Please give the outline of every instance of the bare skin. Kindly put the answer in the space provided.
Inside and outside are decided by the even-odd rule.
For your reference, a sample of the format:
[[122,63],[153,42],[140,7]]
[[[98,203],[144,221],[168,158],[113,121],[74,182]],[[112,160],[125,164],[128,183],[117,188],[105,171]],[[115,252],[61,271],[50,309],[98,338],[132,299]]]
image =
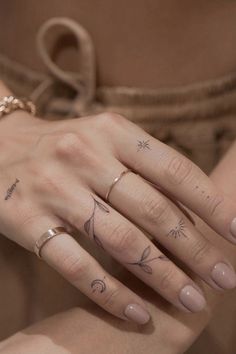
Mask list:
[[[79,290],[107,311],[122,319],[134,321],[140,324],[148,322],[150,318],[146,304],[140,297],[110,274],[69,234],[75,230],[79,231],[98,248],[103,252],[108,254],[176,307],[186,312],[200,312],[206,305],[204,295],[195,282],[146,237],[145,232],[150,235],[214,289],[230,289],[236,287],[236,278],[234,270],[223,253],[208,241],[197,229],[181,209],[160,191],[160,187],[194,212],[226,239],[232,243],[236,242],[232,227],[236,213],[236,204],[232,199],[222,193],[198,167],[185,157],[152,137],[139,127],[118,115],[105,114],[64,121],[48,122],[32,117],[24,112],[15,112],[1,120],[1,141],[3,154],[0,159],[2,175],[0,191],[2,195],[0,231],[10,239],[32,252],[35,242],[48,228],[55,226],[66,226],[67,232],[45,244],[41,251],[42,258]],[[123,177],[110,193],[108,205],[105,195],[111,183],[127,166],[137,173],[131,171]],[[21,119],[21,124],[13,133],[9,127],[17,120]],[[140,152],[140,141],[144,141],[143,148]]]
[[[223,354],[233,354],[233,338],[221,339],[222,317],[217,317],[218,308],[223,307],[220,311],[223,315],[223,319],[229,322],[223,322],[226,324],[230,323],[235,314],[234,304],[235,290],[230,294],[218,294],[200,281],[208,300],[208,307],[206,311],[192,316],[179,311],[170,306],[145,285],[132,276],[132,287],[148,301],[152,316],[152,322],[143,327],[138,327],[115,318],[90,302],[79,307],[40,322],[18,333],[1,343],[0,349],[2,354],[15,353],[31,353],[33,349],[35,354],[56,352],[59,354],[92,352],[96,350],[96,353],[102,354],[106,351],[113,354],[119,354],[124,352],[141,354],[145,349],[148,353],[175,354],[183,353],[197,337],[213,315],[211,334],[211,341],[207,341],[209,353],[218,350],[214,345],[214,336],[218,336],[217,340]],[[234,173],[236,173],[235,163],[236,143],[211,175],[212,179],[227,193],[236,198],[236,191],[234,185]],[[232,261],[236,266],[234,246],[230,245],[215,233],[205,224],[198,220],[198,228],[207,234],[208,238],[213,242],[220,245],[227,253]],[[131,283],[130,275],[124,269],[119,278],[124,282]],[[96,328],[96,341],[91,341],[91,331],[87,331],[86,328]],[[64,283],[64,291],[69,284]],[[46,267],[46,271],[50,273],[50,268]],[[204,344],[201,349],[205,350]],[[99,348],[96,346],[99,341]]]
[[[200,62],[209,63],[209,66],[205,65],[197,65],[199,72],[196,72],[196,68],[195,59],[192,62],[194,69],[193,71],[190,66],[186,69],[186,65],[182,65],[184,72],[179,70],[170,72],[169,67],[171,66],[171,62],[166,62],[166,57],[164,54],[164,61],[160,62],[159,65],[155,65],[156,70],[161,69],[157,75],[153,75],[153,65],[146,65],[146,70],[138,70],[138,72],[145,72],[145,77],[140,77],[140,75],[136,75],[134,71],[128,69],[124,71],[124,62],[119,69],[117,73],[114,73],[114,67],[115,66],[111,65],[110,70],[108,65],[111,61],[106,62],[107,55],[103,47],[100,54],[104,53],[104,57],[100,59],[104,66],[104,74],[106,74],[106,78],[100,71],[100,78],[102,83],[108,83],[115,84],[119,83],[119,79],[121,84],[123,83],[127,84],[127,79],[130,84],[142,85],[144,86],[151,87],[149,86],[155,87],[168,84],[171,85],[179,84],[180,82],[187,83],[190,81],[198,80],[207,77],[214,77],[223,73],[228,72],[234,69],[235,59],[234,53],[231,51],[236,49],[234,45],[230,45],[231,38],[233,38],[233,31],[231,27],[233,23],[233,29],[234,27],[234,10],[235,4],[232,2],[225,2],[224,5],[225,7],[222,15],[221,6],[224,2],[219,2],[219,11],[213,13],[215,19],[212,24],[212,32],[207,29],[206,34],[214,33],[214,37],[216,35],[215,30],[214,21],[217,25],[219,32],[217,36],[219,39],[219,33],[222,37],[218,41],[221,51],[228,54],[223,56],[223,60],[214,51],[215,49],[217,53],[217,48],[215,48],[215,41],[211,41],[207,43],[206,50],[202,53],[206,55],[206,59],[199,57]],[[2,262],[7,266],[3,270],[3,276],[5,277],[7,272],[12,279],[5,279],[4,284],[8,284],[11,290],[16,289],[23,291],[18,292],[18,297],[16,302],[12,301],[10,303],[10,307],[15,316],[14,324],[15,328],[14,328],[9,324],[4,321],[4,318],[8,318],[9,310],[5,309],[4,302],[2,308],[3,311],[6,310],[6,317],[3,316],[3,320],[4,326],[2,326],[2,335],[3,337],[7,334],[11,333],[25,325],[26,325],[30,322],[35,320],[35,319],[44,317],[44,315],[55,312],[63,307],[67,307],[69,303],[69,297],[72,304],[76,304],[78,293],[75,296],[75,292],[69,286],[69,284],[65,283],[61,287],[61,289],[69,288],[68,292],[67,292],[68,297],[64,296],[65,303],[63,306],[56,303],[55,305],[55,298],[48,307],[50,307],[50,311],[46,305],[39,301],[38,302],[41,306],[38,313],[38,309],[35,310],[33,315],[29,318],[24,314],[28,313],[23,311],[27,306],[24,307],[25,303],[24,302],[25,295],[29,293],[29,286],[24,283],[22,275],[21,276],[21,280],[19,283],[19,278],[15,275],[18,274],[17,269],[15,265],[10,266],[10,262],[2,258]],[[7,251],[12,251],[14,255],[18,256],[14,259],[14,264],[17,264],[16,259],[17,258],[19,260],[19,255],[21,253],[24,266],[20,265],[22,262],[18,264],[18,270],[23,268],[25,270],[24,279],[26,279],[28,260],[29,257],[31,264],[37,264],[36,268],[38,267],[38,263],[34,259],[34,258],[27,254],[23,251],[8,242],[8,240],[2,240],[3,245],[2,250]],[[155,64],[157,63],[157,59],[161,61],[160,51],[163,53],[163,48],[156,51],[158,53],[157,57],[148,55],[147,57],[152,59]],[[57,289],[59,289],[62,282],[54,273],[51,273],[51,279],[54,279],[55,284],[57,281]],[[210,52],[215,60],[216,56],[220,60],[217,64],[214,59],[214,65],[216,65],[216,68],[214,68],[209,57]],[[209,17],[206,12],[211,12],[209,2],[205,9],[206,18],[208,23]],[[218,26],[219,20],[222,21],[224,16],[225,20],[226,18],[227,26]],[[44,268],[41,264],[41,269],[43,268],[45,271],[45,275],[49,273],[51,268]],[[13,179],[6,191],[14,185],[15,181]],[[179,56],[179,60],[181,63],[182,59],[180,58],[188,58],[188,55]],[[226,243],[222,242],[219,246],[223,249],[223,246],[227,248]],[[189,55],[189,48],[185,42],[184,48],[186,48],[186,51]],[[171,46],[173,49],[173,43],[179,43],[179,41],[174,38]],[[169,331],[170,328],[175,328],[170,326],[166,326],[165,330]],[[15,46],[13,45],[12,49],[14,54],[19,54],[15,52]],[[184,338],[184,327],[180,330]],[[157,342],[153,341],[155,348],[159,345]],[[200,10],[199,17],[202,22],[202,14]],[[157,38],[158,32],[160,36],[159,28],[157,33],[155,33],[155,38]],[[27,46],[26,48],[18,53],[23,53],[27,50]],[[72,340],[72,336],[68,335],[68,340]],[[80,316],[77,309],[75,311],[78,317]],[[186,335],[186,339],[190,338],[191,342],[191,336]],[[150,74],[146,75],[149,68],[150,68]],[[182,18],[179,22],[182,28]],[[17,306],[22,301],[23,306]],[[21,29],[20,22],[19,23],[19,27],[17,31]],[[139,26],[143,33],[143,26]],[[7,41],[7,43],[14,43],[14,41]],[[157,335],[157,339],[161,342],[161,335],[159,339]],[[176,60],[176,49],[175,52],[174,60]],[[194,50],[193,55],[194,59],[196,58]],[[68,295],[71,292],[73,299]],[[34,57],[33,64],[37,62]],[[36,300],[31,298],[33,304]],[[179,2],[176,2],[177,7],[179,7]],[[160,45],[160,40],[155,41]],[[146,43],[152,43],[152,41],[146,41]],[[225,47],[222,51],[222,43]],[[163,65],[166,65],[165,69],[163,71]],[[230,317],[230,311],[228,311],[228,317]],[[131,62],[125,58],[127,63]],[[160,23],[160,21],[156,21],[155,17],[155,25],[156,22]],[[26,58],[33,58],[30,55]],[[234,163],[233,158],[230,164]],[[183,8],[185,8],[185,4],[183,2]],[[224,27],[224,31],[220,28],[220,27]],[[213,48],[208,44],[210,43],[212,44]],[[68,313],[68,318],[72,314]],[[220,336],[218,336],[217,341],[219,341]],[[96,34],[97,29],[93,30]],[[2,11],[2,14],[5,14],[5,11]],[[7,16],[4,15],[4,18],[7,19]],[[12,286],[13,284],[17,284],[17,286]],[[198,315],[195,318],[197,322]],[[26,10],[22,8],[22,12]],[[15,12],[17,16],[18,16],[18,12]],[[197,31],[197,37],[199,34],[197,29]],[[124,77],[125,77],[125,81],[122,81]],[[230,194],[234,191],[230,190]],[[47,285],[46,281],[43,285]],[[78,327],[78,331],[82,329]],[[163,349],[163,345],[159,350]],[[101,36],[98,32],[98,37]],[[122,63],[120,59],[119,57],[119,62]],[[132,76],[127,76],[128,73]],[[224,172],[222,175],[225,178]],[[153,309],[152,313],[156,312]],[[90,323],[93,323],[94,318]],[[53,324],[52,331],[55,325]],[[198,52],[202,54],[201,50]],[[137,144],[137,151],[139,147]],[[203,227],[203,234],[205,229]],[[232,253],[234,248],[232,246]],[[39,287],[37,290],[39,294]],[[233,299],[233,293],[231,293],[232,297]],[[84,316],[85,320],[86,322],[86,316]],[[66,319],[65,322],[63,321],[66,326]],[[169,6],[166,1],[167,7]],[[167,57],[171,60],[170,56]],[[208,2],[204,2],[205,5]],[[35,23],[32,21],[32,25]],[[104,346],[106,344],[104,340]],[[143,63],[141,67],[143,68]],[[227,171],[227,170],[225,170],[221,172]],[[2,295],[2,300],[4,297]],[[32,344],[36,342],[33,341]],[[233,353],[229,351],[230,354]],[[232,21],[229,19],[232,18]],[[198,20],[195,22],[198,23]],[[5,51],[8,52],[8,49]],[[219,237],[216,239],[219,240]],[[228,296],[225,298],[228,299]],[[75,344],[78,346],[78,343]],[[227,173],[227,177],[229,177]],[[231,245],[229,248],[231,249]],[[116,343],[117,345],[120,343]],[[139,23],[139,21],[136,22]],[[111,41],[114,42],[114,40]],[[123,73],[123,75],[120,74]],[[177,76],[180,75],[180,77]],[[231,170],[228,171],[231,172]],[[217,175],[220,176],[220,174]],[[40,275],[41,274],[39,270]],[[9,308],[9,302],[8,305]],[[104,314],[104,312],[101,313]],[[198,333],[198,331],[195,332]],[[223,337],[226,338],[226,336]],[[214,352],[214,350],[211,351]]]
[[[156,327],[154,324],[154,329],[153,332],[157,339],[158,338],[166,338],[164,337],[163,337],[163,333],[159,332],[161,336],[156,336],[156,330],[155,328],[159,326],[158,325],[160,319],[160,315],[162,312],[163,316],[163,320],[162,323],[168,323],[170,330],[172,323],[174,329],[177,322],[178,323],[179,321],[183,322],[180,329],[181,336],[179,335],[173,336],[173,340],[174,344],[170,342],[170,350],[173,350],[173,347],[177,348],[181,347],[181,351],[183,348],[188,347],[193,339],[197,336],[199,332],[207,322],[209,318],[210,314],[209,305],[209,294],[208,297],[208,305],[205,310],[200,313],[199,315],[194,315],[196,316],[195,318],[196,322],[193,322],[193,319],[189,314],[183,315],[177,310],[173,310],[175,309],[169,306],[166,302],[162,302],[156,292],[150,289],[150,287],[146,287],[144,286],[145,291],[145,296],[143,296],[143,292],[141,287],[136,288],[136,284],[137,280],[135,276],[133,274],[132,278],[134,282],[132,286],[131,285],[130,277],[128,281],[129,286],[132,290],[134,294],[140,294],[141,297],[145,299],[145,304],[148,308],[149,312],[152,313],[152,321],[156,321]],[[31,118],[21,112],[16,112],[11,116],[13,117],[8,117],[9,119],[2,121],[4,124],[4,128],[7,128],[11,122],[14,122],[15,118],[20,119],[26,119],[26,120],[28,124],[27,126],[28,128],[31,121]],[[37,312],[41,309],[36,307],[34,305],[33,306],[34,301],[32,298],[31,301],[33,300],[33,303],[29,302],[33,305],[30,310],[33,309],[33,313],[31,310],[30,312],[31,314],[31,318],[25,318],[25,324],[36,320],[44,317],[45,312],[41,312]],[[11,193],[11,198],[6,201],[5,199],[6,204],[7,203],[12,200],[13,200],[14,195],[17,191],[17,189],[20,185],[22,178],[18,177],[19,182],[16,183],[16,180],[13,180],[13,182],[9,187],[8,192],[10,189]],[[42,272],[42,268],[32,267],[37,271],[34,274],[36,280],[35,284],[41,288],[47,290],[47,285],[46,287],[43,285],[39,283],[37,285],[37,280],[39,275],[38,271]],[[185,239],[185,236],[181,235],[181,229],[179,229],[178,233],[180,233],[180,237],[179,235],[174,233],[175,229],[170,229],[169,232],[170,232],[172,236],[170,237],[171,241],[174,234],[174,238],[174,239],[178,240],[182,238]],[[215,302],[215,298],[217,299],[217,295],[214,291],[210,291],[210,306],[212,306]],[[120,276],[116,276],[121,280],[124,285],[126,283],[125,279],[127,275],[123,270],[121,273],[120,271]],[[50,273],[49,269],[48,267],[44,268],[43,272],[45,271],[45,276],[46,274],[48,275],[44,277],[45,280],[50,278]],[[27,262],[32,259],[32,266],[36,262],[37,262],[34,256],[26,256],[26,260],[28,258]],[[56,312],[56,306],[54,298],[53,300],[54,304],[50,309],[51,313]],[[25,294],[25,289],[26,289],[23,285],[22,290],[22,299],[24,302]],[[5,335],[10,334],[9,332],[12,331],[12,326],[10,329],[8,326],[8,330],[6,327],[6,330]],[[145,260],[149,260],[150,256],[146,250],[145,255],[146,253],[146,258],[141,258]],[[130,262],[130,263],[134,263],[140,264],[140,260],[136,259],[138,260],[134,262]],[[65,284],[64,283],[62,284],[64,291],[63,289],[64,293],[68,285],[64,288]],[[29,303],[24,304],[28,310],[29,310]],[[18,323],[18,328],[22,326],[23,325],[22,321],[21,323]],[[148,328],[152,327],[154,323],[149,323]],[[154,345],[153,344],[153,342],[151,338],[150,340],[150,346]],[[140,272],[144,274],[142,267],[138,266],[140,267]],[[85,300],[84,300],[82,296],[81,300],[81,304],[83,304]],[[69,304],[67,305],[71,306],[73,302],[73,300],[70,299],[70,305]],[[159,343],[161,347],[163,344],[161,340],[160,339]],[[103,322],[107,315],[104,318],[104,312],[102,315],[103,321],[102,319]],[[66,307],[66,300],[63,306],[65,309]],[[52,272],[52,278],[50,279],[53,279],[55,275]],[[227,244],[228,242],[223,240],[220,242],[223,242]],[[73,303],[78,304],[78,300],[77,300]],[[131,264],[131,270],[134,265],[135,264]],[[16,254],[19,252],[17,248],[16,250]],[[97,292],[92,292],[92,294],[97,294]],[[210,211],[209,214],[211,217],[212,213]],[[201,286],[205,287],[206,285],[201,284]],[[127,326],[132,326],[131,324],[127,324]],[[42,306],[41,310],[45,311]],[[3,156],[3,162],[5,157],[7,156]],[[171,322],[172,316],[173,318],[173,322]],[[214,234],[213,230],[210,232]],[[45,295],[47,294],[48,297],[48,290]],[[102,210],[100,210],[100,213],[102,213]],[[30,279],[31,277],[32,273],[29,277]],[[64,298],[65,300],[66,298],[66,294]],[[92,322],[92,317],[90,317],[90,318]],[[20,243],[21,241],[22,243],[22,237],[21,239]],[[90,289],[91,287],[91,282],[90,284]],[[29,295],[29,290],[27,292]],[[78,314],[77,310],[75,312]],[[62,324],[62,329],[63,327],[63,322]],[[176,342],[180,344],[177,345]],[[148,247],[146,246],[145,250]],[[233,246],[228,246],[232,247],[233,250]],[[47,249],[50,250],[50,247]],[[43,273],[40,274],[43,276]],[[17,328],[17,322],[15,325],[16,325]],[[138,153],[140,154],[140,150]],[[92,213],[92,215],[96,215],[94,214]],[[91,215],[90,213],[90,217],[91,219]],[[176,235],[179,237],[175,237]],[[27,240],[26,238],[26,242],[28,242]],[[146,268],[146,270],[148,269],[150,268]],[[126,274],[125,276],[124,278],[124,274]],[[88,318],[88,322],[90,321]],[[92,279],[95,280],[96,278]],[[76,298],[78,295],[77,293]],[[23,310],[24,308],[20,309]],[[25,311],[28,312],[29,314],[29,311]],[[109,315],[108,318],[110,319]],[[165,262],[164,259],[163,262]],[[126,344],[129,345],[129,343]],[[8,161],[9,163],[9,158]],[[209,210],[211,211],[212,209]],[[176,258],[175,261],[176,263]],[[99,278],[102,279],[104,278]],[[111,312],[113,311],[108,311]],[[43,322],[46,323],[48,322]]]

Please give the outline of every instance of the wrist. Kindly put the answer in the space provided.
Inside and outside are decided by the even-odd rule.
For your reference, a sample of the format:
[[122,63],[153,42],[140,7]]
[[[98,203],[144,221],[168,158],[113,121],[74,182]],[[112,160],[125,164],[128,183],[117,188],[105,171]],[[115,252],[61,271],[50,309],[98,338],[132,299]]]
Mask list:
[[[18,127],[26,125],[28,126],[37,122],[35,121],[43,121],[29,112],[23,109],[15,109],[15,110],[0,117],[0,133],[4,133],[10,129],[12,129],[16,130]],[[5,85],[3,81],[0,80],[0,98],[6,96],[12,95],[14,96],[10,89]]]
[[8,114],[1,118],[0,119],[0,136],[2,136],[17,133],[25,132],[25,130],[35,126],[35,125],[41,123],[41,125],[44,121],[37,117],[36,117],[25,111],[18,109]]

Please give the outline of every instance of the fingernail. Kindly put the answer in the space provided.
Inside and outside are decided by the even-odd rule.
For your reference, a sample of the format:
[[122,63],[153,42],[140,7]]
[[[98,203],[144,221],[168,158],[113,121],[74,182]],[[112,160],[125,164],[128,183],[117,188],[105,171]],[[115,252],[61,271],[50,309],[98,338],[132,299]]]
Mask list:
[[233,237],[236,237],[236,218],[234,218],[231,223],[230,230]]
[[215,265],[212,271],[212,276],[213,280],[217,283],[217,285],[224,289],[231,289],[236,287],[236,275],[234,270],[229,267],[226,263],[219,263]]
[[179,295],[180,300],[183,305],[189,310],[192,312],[196,312],[200,311],[205,307],[206,303],[206,301],[204,297],[200,294],[198,290],[196,290],[193,286],[189,285],[186,285],[181,291]]
[[125,315],[131,320],[139,324],[144,324],[148,322],[150,318],[150,317],[149,313],[145,310],[140,305],[136,304],[129,304],[126,308],[124,312]]

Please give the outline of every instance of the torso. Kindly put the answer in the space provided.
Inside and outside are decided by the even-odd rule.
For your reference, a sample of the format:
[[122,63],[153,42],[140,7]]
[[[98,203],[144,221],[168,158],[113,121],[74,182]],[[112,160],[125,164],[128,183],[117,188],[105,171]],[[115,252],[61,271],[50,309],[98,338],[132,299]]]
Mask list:
[[[224,74],[235,70],[236,60],[236,48],[235,44],[236,34],[235,18],[236,14],[236,3],[231,1],[213,0],[184,0],[180,1],[176,0],[122,0],[118,1],[102,0],[96,1],[88,0],[80,1],[76,0],[62,1],[42,1],[33,3],[29,0],[24,0],[24,6],[19,2],[11,0],[3,3],[0,15],[1,30],[0,35],[0,52],[34,69],[46,71],[36,51],[35,36],[38,28],[47,18],[58,16],[66,16],[74,19],[83,25],[91,34],[96,50],[98,78],[99,83],[105,85],[118,85],[156,88],[166,86],[175,86],[217,77]],[[62,58],[68,67],[76,66],[76,55]]]

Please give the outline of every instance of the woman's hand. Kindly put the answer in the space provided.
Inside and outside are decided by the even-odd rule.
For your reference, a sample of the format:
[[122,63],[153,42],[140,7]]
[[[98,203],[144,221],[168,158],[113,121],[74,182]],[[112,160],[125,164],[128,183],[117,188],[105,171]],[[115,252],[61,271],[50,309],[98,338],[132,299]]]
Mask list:
[[[193,280],[164,255],[146,236],[145,232],[149,233],[161,244],[182,261],[212,287],[218,289],[228,289],[236,286],[236,278],[233,269],[227,260],[194,226],[178,203],[180,202],[197,214],[215,230],[230,241],[235,242],[235,225],[236,205],[218,189],[198,167],[182,155],[155,139],[139,127],[119,115],[106,113],[95,116],[53,122],[41,120],[21,111],[16,111],[0,120],[0,142],[1,146],[0,167],[1,174],[0,185],[2,200],[0,207],[0,232],[32,252],[35,243],[44,232],[55,226],[64,226],[70,234],[75,228],[88,236],[102,252],[106,251],[148,285],[177,307],[185,311],[197,312],[203,309],[205,302],[202,292]],[[120,318],[133,320],[139,323],[146,323],[149,318],[144,301],[120,282],[105,271],[93,257],[89,254],[68,234],[63,234],[47,242],[42,249],[42,258],[59,272],[70,282],[103,308]],[[128,168],[140,174],[143,178],[134,173],[126,174],[113,188],[109,196],[110,206],[104,199],[114,179]]]

